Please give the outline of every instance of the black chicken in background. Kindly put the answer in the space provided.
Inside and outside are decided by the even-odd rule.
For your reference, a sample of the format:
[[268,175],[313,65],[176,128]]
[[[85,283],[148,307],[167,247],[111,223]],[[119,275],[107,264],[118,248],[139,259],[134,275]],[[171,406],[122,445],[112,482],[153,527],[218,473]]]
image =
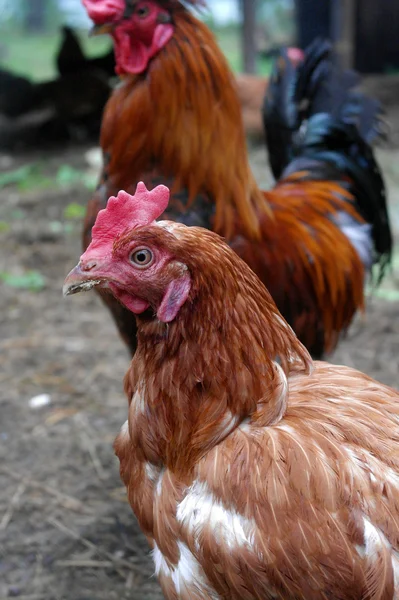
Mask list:
[[30,110],[31,105],[34,103],[35,99],[34,85],[27,79],[0,68],[0,114],[2,114],[12,118],[17,117]]
[[113,46],[111,45],[109,51],[104,55],[98,57],[88,58],[85,57],[78,39],[73,30],[67,26],[62,26],[62,32],[63,40],[56,58],[57,72],[62,76],[75,72],[86,71],[97,69],[105,74],[109,78],[115,77],[115,60]]
[[103,56],[88,59],[84,54],[78,39],[73,30],[65,26],[62,30],[62,40],[55,60],[58,74],[54,80],[38,83],[0,68],[0,148],[4,150],[16,150],[71,141],[78,142],[98,140],[103,109],[111,91],[115,62],[112,48]]

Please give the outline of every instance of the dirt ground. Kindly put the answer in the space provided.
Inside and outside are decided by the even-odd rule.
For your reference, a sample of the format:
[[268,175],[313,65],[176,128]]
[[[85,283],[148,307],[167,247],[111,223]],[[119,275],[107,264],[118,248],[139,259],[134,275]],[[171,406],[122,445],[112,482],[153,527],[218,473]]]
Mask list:
[[[41,272],[45,279],[41,290],[29,291],[1,283],[0,388],[0,599],[14,597],[24,600],[154,600],[162,597],[152,566],[146,543],[127,504],[111,442],[128,415],[122,389],[122,379],[128,364],[128,357],[109,316],[93,293],[62,299],[61,290],[64,277],[80,255],[80,221],[65,228],[64,207],[73,201],[84,206],[90,193],[81,185],[59,191],[19,192],[13,185],[0,190],[0,220],[10,227],[0,228],[1,242],[0,271],[17,275],[30,269]],[[388,277],[381,290],[369,299],[366,315],[357,321],[330,361],[354,366],[390,385],[399,387],[399,272],[394,270]],[[391,214],[395,229],[399,232],[399,114],[395,105],[389,111],[393,133],[391,145],[378,153],[388,183]],[[65,163],[82,167],[84,147],[42,154],[50,173]],[[269,182],[264,148],[251,151],[251,159],[259,180],[264,184]],[[31,157],[0,157],[0,166],[4,172],[11,159],[13,168]],[[33,407],[30,399],[43,394],[49,394],[49,404]],[[379,93],[390,94],[378,84]]]

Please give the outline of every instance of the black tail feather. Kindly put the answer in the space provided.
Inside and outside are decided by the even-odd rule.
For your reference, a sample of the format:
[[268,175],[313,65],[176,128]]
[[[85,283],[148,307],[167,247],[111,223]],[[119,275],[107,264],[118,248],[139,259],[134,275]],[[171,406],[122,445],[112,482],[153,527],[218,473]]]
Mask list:
[[293,152],[295,156],[283,174],[284,177],[296,171],[302,170],[308,172],[308,179],[314,180],[318,179],[335,181],[349,190],[355,199],[356,208],[365,221],[372,225],[372,231],[375,253],[374,261],[379,265],[378,281],[381,280],[390,261],[392,252],[392,239],[387,208],[385,187],[381,172],[375,159],[371,148],[361,136],[354,123],[347,123],[341,120],[337,120],[324,113],[320,113],[310,118],[306,128],[302,128],[293,145]]
[[[275,176],[280,178],[296,171],[303,170],[308,172],[308,179],[332,180],[347,188],[355,198],[356,208],[363,218],[371,225],[375,251],[375,261],[380,265],[379,280],[383,275],[392,253],[392,239],[387,209],[384,181],[370,146],[382,133],[382,110],[378,102],[353,89],[359,82],[358,75],[351,71],[343,71],[334,62],[330,43],[323,40],[315,40],[306,51],[303,63],[297,68],[284,66],[287,56],[283,51],[284,60],[277,60],[272,77],[272,83],[264,101],[264,120],[271,165]],[[278,121],[272,123],[277,113]]]
[[297,127],[297,110],[295,98],[296,66],[290,61],[287,49],[282,49],[275,63],[274,69],[270,77],[263,105],[263,118],[266,137],[266,143],[269,153],[269,161],[275,180],[279,178],[284,168],[289,163],[292,143],[292,136]]
[[276,180],[280,177],[283,170],[288,164],[292,156],[293,135],[300,128],[301,124],[315,114],[328,113],[334,118],[355,124],[362,138],[369,144],[382,134],[381,122],[382,110],[379,102],[355,90],[360,81],[359,75],[353,71],[340,69],[334,62],[333,50],[330,41],[317,38],[306,50],[302,64],[297,68],[290,60],[287,49],[282,49],[274,67],[264,101],[263,110],[264,125],[272,170]]
[[325,79],[330,68],[327,60],[331,52],[331,45],[326,41],[320,41],[318,44],[314,43],[306,50],[302,64],[297,66],[291,62],[287,48],[282,48],[275,61],[263,103],[263,119],[270,164],[275,180],[279,179],[284,169],[290,162],[292,155],[292,139],[294,134],[299,128],[302,120],[309,116],[309,112],[315,102],[315,93]]

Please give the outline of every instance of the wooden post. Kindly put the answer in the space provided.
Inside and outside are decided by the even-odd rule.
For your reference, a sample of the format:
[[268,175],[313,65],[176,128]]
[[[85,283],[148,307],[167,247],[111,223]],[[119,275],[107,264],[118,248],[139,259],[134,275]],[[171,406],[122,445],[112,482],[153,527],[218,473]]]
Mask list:
[[354,68],[354,64],[356,23],[355,13],[356,7],[356,0],[332,0],[331,5],[331,37],[336,49],[339,59],[341,68],[350,69]]
[[329,36],[332,43],[335,44],[339,43],[342,33],[342,25],[343,27],[342,18],[343,18],[342,11],[342,4],[343,4],[341,0],[330,0],[330,5],[329,10],[330,14],[329,17],[330,27],[330,31]]
[[242,42],[243,64],[244,72],[251,73],[255,73],[256,69],[256,49],[255,36],[256,14],[256,0],[240,0],[243,25],[242,28]]

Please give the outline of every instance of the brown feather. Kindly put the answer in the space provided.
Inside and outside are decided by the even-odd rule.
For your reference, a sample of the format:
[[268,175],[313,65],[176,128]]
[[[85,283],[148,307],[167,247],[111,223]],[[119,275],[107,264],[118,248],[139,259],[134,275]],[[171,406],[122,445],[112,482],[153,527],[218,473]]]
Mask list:
[[193,289],[175,321],[167,325],[145,317],[138,317],[138,348],[124,384],[129,398],[129,430],[124,429],[114,443],[124,481],[128,488],[130,503],[146,535],[153,540],[155,565],[166,599],[287,599],[393,600],[399,596],[399,393],[350,368],[310,361],[308,353],[278,313],[270,296],[255,274],[216,235],[201,229],[177,227],[177,236],[157,226],[131,232],[120,244],[130,240],[166,248],[189,268]]

